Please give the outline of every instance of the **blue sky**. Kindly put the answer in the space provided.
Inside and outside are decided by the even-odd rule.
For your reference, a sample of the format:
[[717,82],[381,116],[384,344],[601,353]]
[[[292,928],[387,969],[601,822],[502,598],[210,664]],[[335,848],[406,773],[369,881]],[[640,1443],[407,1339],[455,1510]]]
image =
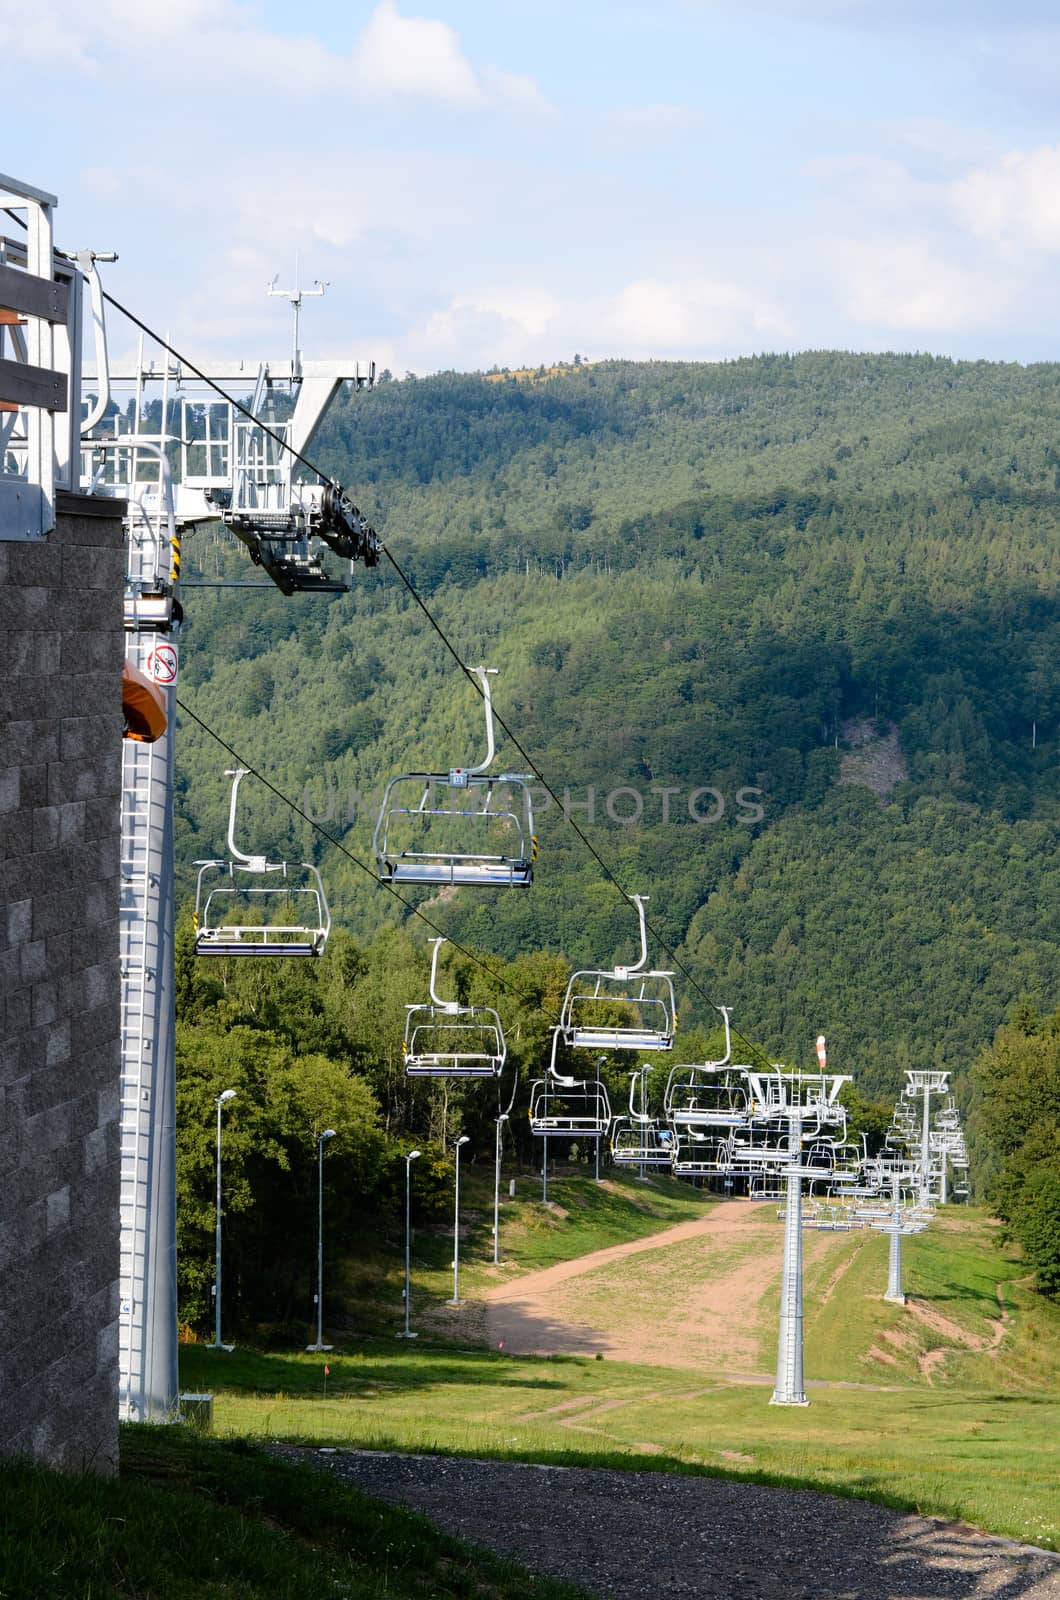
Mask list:
[[195,359],[287,353],[287,315],[263,290],[273,275],[330,281],[327,298],[306,304],[302,343],[307,354],[360,354],[401,373],[539,363],[573,355],[711,359],[777,348],[923,349],[960,356],[1027,361],[1060,357],[1060,7],[1055,0],[613,0],[378,0],[374,3],[183,0],[0,0],[5,48],[2,170],[58,193],[57,236],[66,247],[119,251],[105,281],[113,293]]

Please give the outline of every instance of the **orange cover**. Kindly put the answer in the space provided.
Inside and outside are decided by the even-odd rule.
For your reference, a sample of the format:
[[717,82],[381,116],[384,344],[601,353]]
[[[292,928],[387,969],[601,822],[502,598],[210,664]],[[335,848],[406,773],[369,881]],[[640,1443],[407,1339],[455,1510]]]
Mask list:
[[167,721],[164,697],[160,688],[138,669],[125,662],[123,666],[123,710],[125,721],[124,736],[140,742],[154,742],[166,731]]

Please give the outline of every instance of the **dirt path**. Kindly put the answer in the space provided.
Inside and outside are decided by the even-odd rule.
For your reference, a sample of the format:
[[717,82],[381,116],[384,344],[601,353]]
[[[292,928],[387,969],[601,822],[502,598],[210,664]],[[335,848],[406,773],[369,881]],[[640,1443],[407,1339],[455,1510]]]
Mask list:
[[[517,1354],[603,1354],[613,1359],[667,1366],[702,1368],[702,1364],[748,1372],[760,1364],[759,1316],[763,1298],[776,1287],[781,1243],[773,1204],[735,1201],[712,1207],[708,1214],[646,1238],[603,1249],[491,1289],[484,1295],[490,1342]],[[594,1309],[607,1331],[595,1325]]]
[[978,1353],[996,1354],[1004,1337],[1010,1316],[1004,1297],[1004,1285],[1000,1282],[996,1288],[1000,1317],[991,1323],[991,1334],[987,1336],[974,1335],[947,1318],[934,1307],[908,1297],[907,1308],[917,1320],[934,1332],[942,1335],[950,1341],[948,1345],[932,1348],[920,1355],[918,1362],[921,1375],[930,1382],[943,1368],[947,1358],[959,1347]]

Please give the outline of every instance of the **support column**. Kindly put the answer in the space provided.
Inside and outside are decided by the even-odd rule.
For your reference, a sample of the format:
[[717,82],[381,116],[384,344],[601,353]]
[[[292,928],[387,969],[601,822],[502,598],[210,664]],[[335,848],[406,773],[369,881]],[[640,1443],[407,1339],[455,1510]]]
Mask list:
[[887,1291],[884,1298],[889,1302],[903,1305],[907,1302],[902,1287],[902,1235],[898,1227],[894,1227],[889,1236],[889,1266]]
[[889,1302],[904,1305],[906,1301],[902,1286],[902,1243],[899,1175],[895,1173],[892,1177],[892,1214],[889,1235],[889,1266],[887,1291],[884,1298]]
[[[804,1391],[803,1366],[802,1232],[801,1217],[801,1172],[795,1168],[787,1172],[784,1246],[776,1384],[770,1404],[806,1406],[810,1403]],[[799,1139],[796,1124],[792,1131],[791,1151],[793,1160],[798,1161]]]

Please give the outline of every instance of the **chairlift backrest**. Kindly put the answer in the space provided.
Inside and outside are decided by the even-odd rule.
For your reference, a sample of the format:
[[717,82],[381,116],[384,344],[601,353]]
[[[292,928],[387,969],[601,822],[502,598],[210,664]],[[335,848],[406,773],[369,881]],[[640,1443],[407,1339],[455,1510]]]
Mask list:
[[251,957],[256,956],[310,957],[323,955],[332,922],[320,873],[313,864],[246,854],[235,843],[235,824],[239,787],[249,769],[239,768],[225,771],[232,780],[228,827],[228,858],[196,862],[198,872],[194,918],[196,955],[207,956]]
[[630,1121],[622,1119],[614,1121],[611,1131],[611,1157],[616,1165],[637,1165],[656,1168],[670,1168],[672,1162],[674,1142],[671,1131],[665,1126],[654,1121]]
[[750,1095],[745,1075],[745,1069],[739,1066],[717,1066],[714,1062],[700,1065],[690,1064],[675,1065],[670,1072],[664,1097],[664,1105],[667,1117],[675,1126],[684,1125],[702,1127],[736,1127],[744,1125],[750,1116]]
[[532,1083],[529,1113],[531,1130],[535,1135],[570,1134],[601,1138],[608,1134],[612,1122],[612,1111],[607,1088],[600,1076],[579,1078],[562,1074],[558,1071],[558,1048],[562,1038],[562,1028],[554,1028],[550,1061],[546,1076]]
[[432,941],[433,948],[430,983],[430,1002],[406,1005],[406,1021],[402,1048],[407,1076],[470,1078],[497,1077],[503,1070],[507,1054],[505,1037],[498,1013],[491,1007],[462,1004],[444,999],[437,995],[438,964],[441,948],[447,941],[441,937]]
[[532,881],[537,848],[529,774],[491,773],[495,744],[490,678],[498,670],[482,666],[471,669],[481,685],[487,729],[487,754],[478,765],[454,766],[445,771],[403,773],[389,779],[373,838],[373,849],[381,882],[392,884],[528,887]]
[[678,1022],[671,971],[646,970],[648,952],[644,903],[648,897],[635,894],[629,897],[637,908],[640,933],[640,957],[635,964],[608,969],[575,971],[569,982],[561,1014],[561,1025],[566,1042],[574,1048],[652,1050],[671,1049]]

